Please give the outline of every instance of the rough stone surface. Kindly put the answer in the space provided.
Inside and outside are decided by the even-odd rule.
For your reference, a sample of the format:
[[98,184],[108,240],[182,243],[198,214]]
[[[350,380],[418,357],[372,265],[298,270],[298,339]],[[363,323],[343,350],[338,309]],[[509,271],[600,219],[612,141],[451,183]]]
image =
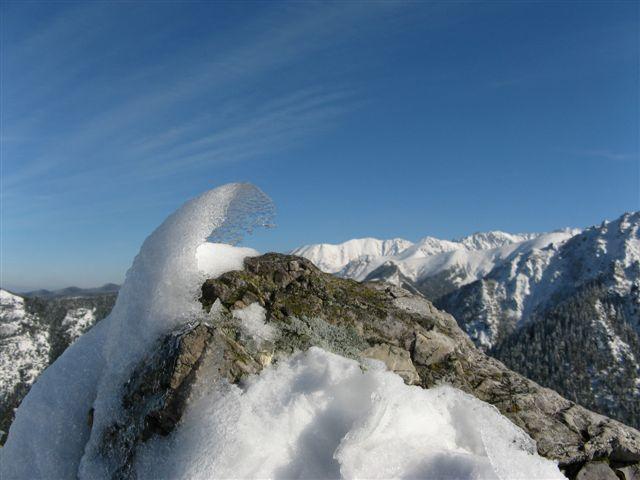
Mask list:
[[618,480],[618,478],[613,470],[609,466],[606,462],[589,462],[582,467],[576,477],[576,480]]
[[628,465],[630,466],[619,467],[614,470],[619,479],[624,480],[640,480],[640,464]]
[[412,362],[410,353],[402,348],[387,344],[379,344],[362,351],[362,357],[375,359],[383,362],[388,369],[398,374],[408,384],[412,385],[420,383],[420,378]]
[[[536,440],[539,454],[557,461],[570,479],[599,467],[594,461],[605,461],[608,470],[626,468],[631,473],[640,459],[640,432],[608,418],[589,411],[508,369],[501,363],[477,350],[452,316],[438,310],[427,300],[400,288],[376,283],[363,284],[322,273],[308,260],[280,253],[245,259],[245,270],[230,272],[204,283],[200,300],[207,313],[217,301],[215,315],[209,314],[209,324],[189,325],[169,334],[155,352],[140,366],[127,386],[123,403],[130,417],[121,425],[114,425],[113,434],[105,437],[105,451],[120,458],[120,468],[113,476],[126,477],[137,445],[153,435],[165,435],[173,429],[180,418],[192,384],[199,376],[206,375],[206,380],[237,382],[245,375],[259,372],[264,366],[296,351],[315,346],[355,359],[376,358],[401,375],[406,382],[427,388],[443,383],[448,383],[492,404]],[[274,341],[257,344],[244,334],[231,312],[257,301],[266,311],[266,320],[277,332]]]
[[431,365],[443,362],[448,355],[454,352],[455,347],[455,343],[446,336],[435,331],[431,331],[424,334],[417,333],[413,350],[414,361],[419,365],[427,367]]

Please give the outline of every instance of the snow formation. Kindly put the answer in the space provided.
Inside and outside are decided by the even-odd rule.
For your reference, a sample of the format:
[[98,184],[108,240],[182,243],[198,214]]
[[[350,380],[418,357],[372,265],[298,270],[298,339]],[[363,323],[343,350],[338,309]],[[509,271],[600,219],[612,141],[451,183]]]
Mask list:
[[266,310],[256,302],[242,309],[233,310],[233,317],[240,320],[242,330],[258,343],[265,341],[274,341],[276,333],[274,328],[270,325],[266,323]]
[[[188,202],[170,216],[146,239],[128,272],[113,310],[109,316],[84,335],[42,374],[18,409],[2,454],[1,478],[100,478],[102,469],[98,453],[100,438],[106,425],[117,420],[121,410],[119,399],[122,389],[133,367],[160,336],[176,326],[196,319],[203,313],[198,302],[199,289],[207,274],[198,268],[197,248],[208,239],[218,241],[235,240],[255,226],[269,223],[273,213],[273,205],[266,195],[254,186],[246,184],[229,184],[207,192]],[[225,249],[222,262],[231,269],[237,268],[247,254],[247,249],[236,250]],[[93,408],[93,426],[89,432],[87,414]]]
[[[278,478],[321,476],[365,477],[516,478],[563,478],[555,464],[536,456],[533,441],[492,407],[449,387],[427,390],[406,386],[398,376],[373,363],[366,366],[315,348],[272,366],[238,386],[222,384],[200,385],[176,430],[167,438],[149,440],[137,460],[136,473],[141,478],[273,477]],[[112,313],[87,332],[41,375],[17,411],[6,445],[0,453],[0,478],[102,478],[108,469],[99,448],[107,427],[122,418],[121,391],[135,366],[161,336],[176,327],[203,317],[197,298],[204,278],[241,267],[243,259],[256,251],[220,245],[252,227],[269,222],[274,207],[263,192],[248,184],[230,184],[207,192],[182,206],[147,238],[129,270]],[[264,338],[270,335],[261,306],[251,305],[237,314],[249,334]],[[219,243],[201,247],[207,239]]]
[[364,371],[358,362],[313,347],[266,370],[239,386],[201,385],[180,427],[168,438],[158,438],[146,444],[137,464],[138,478],[147,478],[339,478],[536,479],[564,478],[554,463],[536,456],[534,442],[494,408],[456,389],[444,386],[428,390],[406,385],[398,375],[387,371],[382,363],[371,361]]

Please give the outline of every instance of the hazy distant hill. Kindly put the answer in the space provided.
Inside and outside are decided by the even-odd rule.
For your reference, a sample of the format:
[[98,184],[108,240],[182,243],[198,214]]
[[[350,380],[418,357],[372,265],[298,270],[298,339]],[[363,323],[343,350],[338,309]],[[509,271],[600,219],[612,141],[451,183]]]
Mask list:
[[100,287],[90,288],[68,287],[63,289],[55,290],[49,290],[43,289],[21,293],[22,296],[27,297],[52,298],[57,297],[86,297],[91,296],[117,293],[120,287],[118,284],[108,283]]

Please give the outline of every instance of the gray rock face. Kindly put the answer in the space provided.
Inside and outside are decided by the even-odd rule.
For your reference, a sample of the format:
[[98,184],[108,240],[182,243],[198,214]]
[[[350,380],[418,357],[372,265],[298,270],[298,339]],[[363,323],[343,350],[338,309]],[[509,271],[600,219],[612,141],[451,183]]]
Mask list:
[[435,364],[441,363],[446,357],[454,352],[455,347],[455,343],[446,336],[435,331],[431,331],[424,335],[420,334],[416,334],[414,349],[414,361],[419,365],[426,367]]
[[609,466],[606,462],[591,462],[584,465],[578,473],[575,480],[618,480],[618,478],[613,470]]
[[370,358],[382,361],[389,370],[393,371],[403,378],[406,383],[412,385],[419,384],[420,378],[415,368],[408,351],[396,346],[385,344],[378,344],[363,351],[362,356],[366,358]]
[[616,468],[615,471],[616,474],[620,480],[640,480],[640,465],[634,464],[635,465],[630,465],[622,467]]
[[[103,438],[103,453],[114,467],[111,473],[114,478],[131,477],[130,469],[137,447],[153,435],[167,435],[179,422],[192,385],[201,377],[210,382],[224,379],[233,383],[294,352],[316,346],[355,359],[374,358],[384,362],[408,383],[428,388],[443,383],[448,383],[494,405],[535,440],[541,456],[556,460],[570,478],[616,468],[627,468],[631,473],[640,460],[640,432],[608,418],[591,412],[519,375],[477,349],[451,316],[436,309],[430,302],[403,289],[380,284],[363,284],[322,273],[307,260],[287,255],[268,254],[245,260],[245,270],[225,274],[203,284],[201,302],[205,310],[215,312],[210,323],[189,325],[169,334],[138,368],[126,387],[122,403],[127,413],[127,421],[108,429]],[[258,302],[266,310],[266,323],[276,332],[272,341],[258,341],[245,333],[232,311]],[[602,467],[594,461],[607,461]]]

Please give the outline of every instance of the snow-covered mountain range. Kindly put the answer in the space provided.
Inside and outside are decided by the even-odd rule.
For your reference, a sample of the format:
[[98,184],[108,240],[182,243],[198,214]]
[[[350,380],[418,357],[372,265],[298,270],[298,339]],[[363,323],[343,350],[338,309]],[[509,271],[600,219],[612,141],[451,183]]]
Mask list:
[[[415,243],[402,239],[381,240],[370,238],[351,240],[339,245],[323,244],[300,247],[292,253],[309,259],[326,272],[357,280],[390,282],[426,296],[439,307],[451,313],[479,347],[521,373],[588,407],[638,427],[640,420],[640,212],[625,214],[613,221],[584,229],[568,229],[539,234],[511,234],[499,231],[474,234],[457,240],[443,240],[428,236]],[[38,291],[17,295],[0,289],[0,430],[6,431],[13,417],[13,411],[40,373],[83,333],[112,309],[118,286],[108,285],[95,289],[70,288],[58,291]]]
[[[322,269],[342,277],[365,281],[385,281],[419,292],[453,315],[478,346],[496,356],[509,366],[590,407],[637,426],[640,422],[640,212],[625,214],[613,221],[584,229],[568,229],[542,234],[510,234],[503,232],[478,233],[455,241],[427,237],[414,244],[405,240],[353,240],[337,245],[307,245],[291,252],[309,258]],[[580,360],[589,350],[590,365]],[[379,245],[387,245],[388,254],[380,253]]]
[[328,244],[319,244],[300,247],[290,253],[307,258],[322,270],[329,273],[336,273],[340,271],[352,261],[365,257],[383,257],[396,255],[414,245],[412,242],[400,238],[387,240],[381,240],[373,238],[361,238],[347,241],[338,245]]
[[302,246],[293,250],[292,254],[302,256],[310,260],[323,271],[361,280],[387,260],[399,262],[403,262],[461,250],[468,251],[487,250],[535,238],[540,234],[513,234],[497,231],[478,233],[457,240],[449,241],[427,236],[415,243],[401,238],[382,240],[371,238],[353,239],[340,244],[318,244]]
[[[432,237],[426,237],[415,243],[397,239],[392,240],[358,239],[335,245],[323,244],[306,246],[295,249],[292,253],[309,259],[325,271],[361,281],[385,281],[417,290],[433,300],[455,289],[479,279],[504,262],[517,251],[539,250],[551,244],[562,242],[576,234],[579,230],[565,230],[544,234],[510,234],[498,231],[473,234],[458,240],[443,240]],[[380,245],[387,245],[395,253],[383,254],[376,253],[381,249],[371,248]]]

